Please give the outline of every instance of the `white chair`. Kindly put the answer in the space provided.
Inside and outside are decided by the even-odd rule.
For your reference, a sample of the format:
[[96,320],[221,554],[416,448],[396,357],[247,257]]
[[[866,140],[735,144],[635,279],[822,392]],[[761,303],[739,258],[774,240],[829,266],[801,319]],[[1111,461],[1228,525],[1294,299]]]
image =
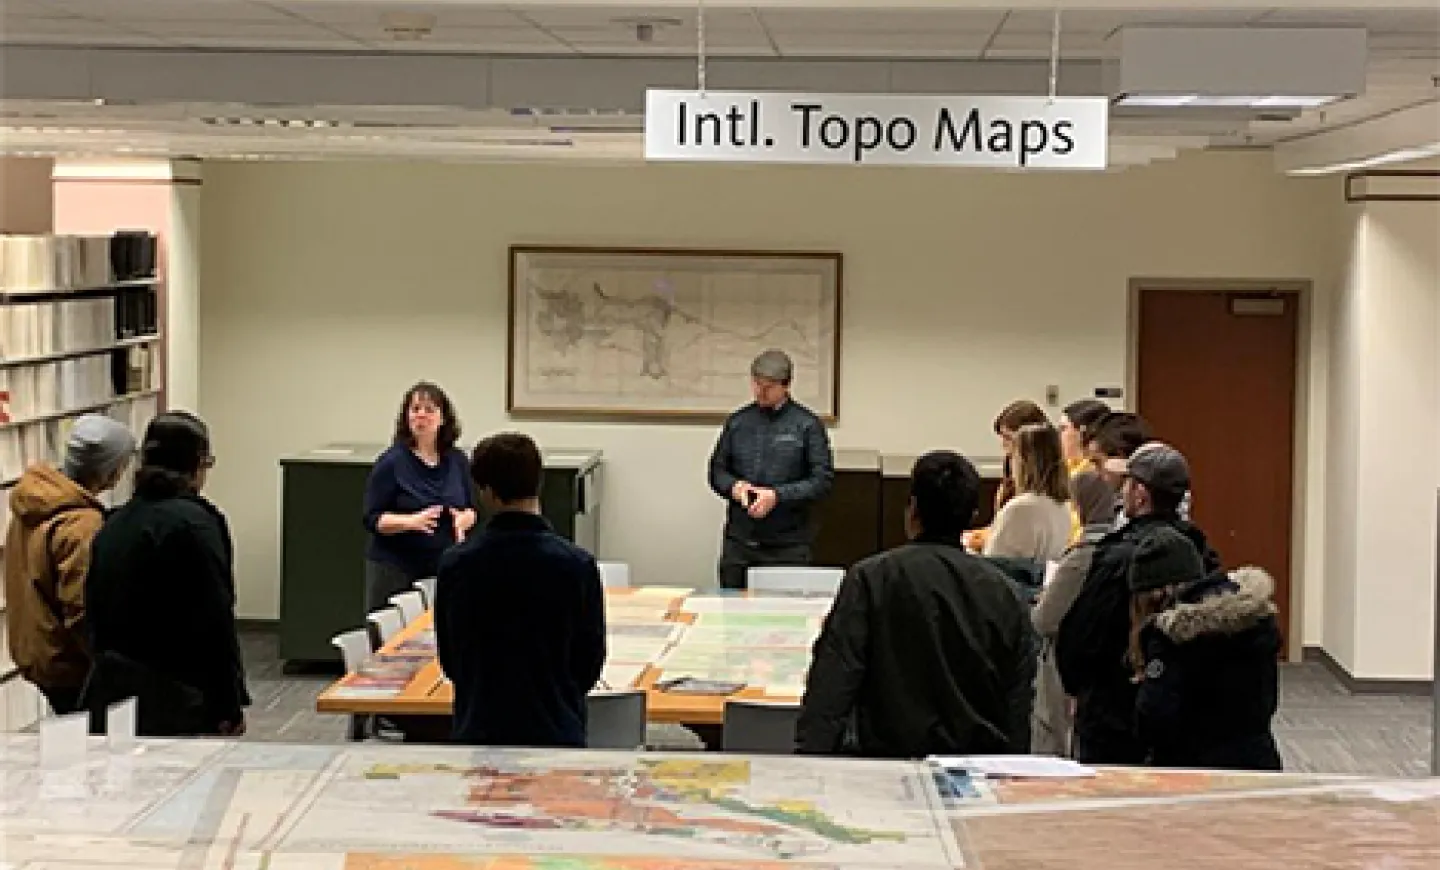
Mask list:
[[[358,628],[333,636],[331,644],[340,650],[346,673],[355,673],[373,653],[370,631],[365,628]],[[369,732],[371,719],[367,714],[351,715],[349,739],[355,742],[363,741]]]
[[794,754],[796,747],[796,729],[800,708],[798,704],[757,701],[727,701],[724,707],[722,745],[723,751],[756,754]]
[[844,576],[844,570],[839,568],[811,567],[752,567],[747,570],[747,586],[753,592],[794,595],[831,596],[835,595]]
[[646,731],[646,693],[642,690],[592,692],[587,698],[587,748],[624,750],[631,751],[644,748]]
[[406,623],[400,611],[394,607],[373,611],[366,619],[375,627],[378,637],[378,641],[381,646],[387,643],[405,627]]
[[606,588],[628,588],[630,584],[630,571],[628,563],[608,561],[603,561],[598,563],[602,584]]
[[437,584],[437,578],[432,577],[420,579],[414,582],[413,587],[417,591],[422,595],[425,608],[430,609],[434,607]]
[[364,628],[358,628],[335,635],[331,641],[332,645],[340,650],[346,673],[355,673],[373,653],[370,632]]
[[389,600],[399,611],[405,625],[413,622],[425,613],[425,602],[423,594],[415,590],[395,594]]

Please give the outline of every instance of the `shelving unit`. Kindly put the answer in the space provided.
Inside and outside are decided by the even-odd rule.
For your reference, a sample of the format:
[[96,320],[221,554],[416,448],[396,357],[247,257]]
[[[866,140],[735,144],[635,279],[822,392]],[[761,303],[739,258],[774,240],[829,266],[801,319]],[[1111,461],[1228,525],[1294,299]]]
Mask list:
[[[9,494],[25,467],[38,463],[59,463],[72,420],[85,413],[107,413],[139,434],[164,403],[159,363],[164,353],[154,235],[119,232],[112,236],[0,236],[0,531],[9,525]],[[7,649],[0,649],[0,732],[30,726],[46,709],[37,691],[17,675]],[[105,499],[115,505],[130,497],[128,479]],[[0,619],[0,645],[5,641],[5,629]],[[0,585],[0,615],[6,606]]]

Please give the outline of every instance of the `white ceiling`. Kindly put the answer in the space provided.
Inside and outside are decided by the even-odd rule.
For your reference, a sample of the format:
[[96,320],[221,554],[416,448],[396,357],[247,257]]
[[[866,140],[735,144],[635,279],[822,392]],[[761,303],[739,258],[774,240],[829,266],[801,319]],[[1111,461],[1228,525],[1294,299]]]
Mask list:
[[[1363,26],[1369,31],[1371,59],[1366,94],[1289,121],[1163,118],[1115,119],[1118,153],[1154,158],[1205,145],[1264,145],[1353,124],[1440,97],[1440,4],[1435,0],[1394,0],[1383,5],[1278,0],[1262,5],[1213,0],[1204,8],[1145,9],[1128,0],[1090,0],[1080,9],[1063,0],[1020,0],[996,9],[952,0],[905,0],[900,9],[881,0],[706,0],[706,49],[716,57],[787,59],[814,64],[823,59],[944,59],[996,64],[1049,58],[1053,14],[1046,6],[1063,3],[1061,59],[1098,60],[1113,56],[1107,38],[1124,25]],[[657,0],[644,7],[594,1],[499,3],[334,0],[0,0],[0,45],[172,49],[211,52],[283,51],[394,57],[405,55],[615,58],[694,56],[697,43],[694,1]],[[275,110],[190,102],[128,106],[0,100],[8,129],[0,127],[0,151],[43,151],[61,148],[190,154],[375,155],[607,159],[639,157],[639,138],[634,132],[549,133],[545,124],[520,123],[508,115],[440,108],[421,111],[358,106]],[[396,126],[358,132],[328,128],[203,124],[200,117],[322,118]],[[434,16],[433,32],[421,40],[397,40],[385,31],[383,15],[396,12]],[[636,22],[654,22],[653,41],[637,40]],[[606,123],[624,130],[639,118],[612,118]],[[537,145],[537,130],[563,144]],[[565,126],[587,126],[582,118],[565,120]]]

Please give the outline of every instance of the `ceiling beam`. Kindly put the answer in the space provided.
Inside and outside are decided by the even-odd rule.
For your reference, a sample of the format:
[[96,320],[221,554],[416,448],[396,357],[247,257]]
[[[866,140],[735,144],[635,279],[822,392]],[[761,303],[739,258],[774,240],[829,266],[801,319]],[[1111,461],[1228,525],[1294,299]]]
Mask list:
[[[530,57],[379,53],[224,51],[112,48],[10,47],[0,54],[0,98],[23,100],[102,100],[119,103],[209,102],[269,106],[444,106],[469,109],[558,108],[640,112],[647,87],[687,88],[695,86],[695,62],[688,58],[578,58],[571,56]],[[1041,95],[1047,92],[1049,69],[1046,61],[753,59],[714,59],[708,63],[707,84],[713,89],[846,93]],[[1062,63],[1058,91],[1067,97],[1104,94],[1101,61],[1076,60]]]

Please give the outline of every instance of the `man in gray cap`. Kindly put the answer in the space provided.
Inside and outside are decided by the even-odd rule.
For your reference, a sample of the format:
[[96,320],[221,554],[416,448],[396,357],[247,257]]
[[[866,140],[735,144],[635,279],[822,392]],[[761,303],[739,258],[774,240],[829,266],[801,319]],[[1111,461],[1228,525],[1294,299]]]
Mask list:
[[833,457],[826,429],[818,417],[791,397],[790,388],[793,375],[792,361],[783,351],[771,349],[757,356],[750,367],[753,402],[732,414],[725,423],[711,457],[708,480],[713,491],[729,503],[718,572],[721,588],[746,589],[746,571],[753,566],[801,566],[809,564],[814,532],[811,520],[811,505],[828,494],[834,477]]
[[135,451],[135,439],[126,427],[107,416],[92,414],[77,418],[68,434],[62,471],[42,463],[27,468],[9,494],[12,517],[6,536],[4,559],[9,651],[21,674],[42,692],[57,715],[75,711],[91,663],[84,631],[84,585],[90,561],[91,543],[103,523],[104,509],[98,497],[118,484]]

